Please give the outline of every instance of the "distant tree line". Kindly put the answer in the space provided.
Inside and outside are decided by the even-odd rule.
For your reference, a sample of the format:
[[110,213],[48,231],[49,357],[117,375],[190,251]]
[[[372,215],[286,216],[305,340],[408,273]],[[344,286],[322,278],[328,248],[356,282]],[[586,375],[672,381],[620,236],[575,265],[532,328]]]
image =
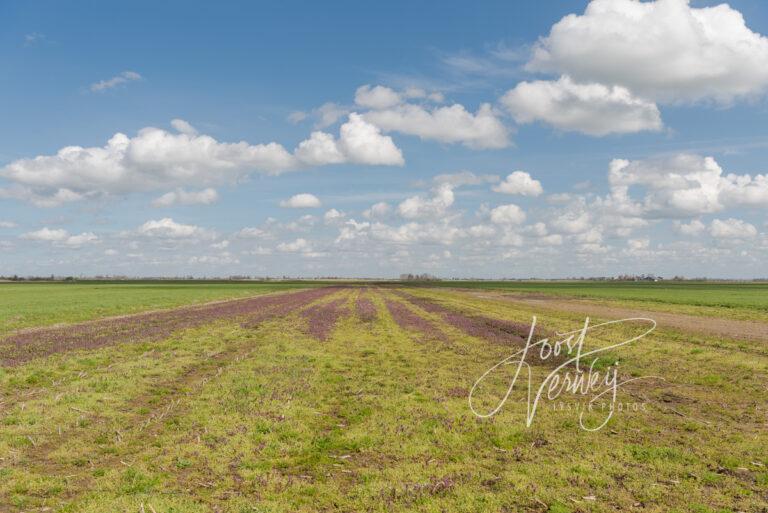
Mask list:
[[23,276],[13,275],[11,276],[0,276],[0,281],[11,281],[15,282],[32,281],[72,281],[75,279],[72,277],[57,277],[53,275],[45,276]]
[[418,274],[413,274],[410,273],[406,274],[400,274],[400,281],[437,281],[440,279],[428,273]]
[[[163,276],[130,276],[120,275],[70,276],[20,276],[15,274],[7,276],[0,275],[0,282],[61,282],[102,281],[117,282],[150,281],[203,282],[250,281],[254,282],[275,281],[300,281],[368,280],[376,278],[354,278],[335,276],[297,277],[283,276],[270,277],[266,276],[233,275],[225,277],[207,276],[202,277],[186,276],[177,277]],[[459,282],[474,281],[518,282],[533,281],[579,281],[644,282],[675,281],[720,282],[767,282],[768,278],[738,279],[719,279],[703,277],[687,278],[683,276],[678,276],[668,279],[652,274],[623,274],[616,276],[604,276],[556,278],[555,279],[531,277],[527,278],[462,278],[452,277],[443,279],[427,273],[416,274],[410,273],[404,273],[399,276],[399,281],[455,281]]]

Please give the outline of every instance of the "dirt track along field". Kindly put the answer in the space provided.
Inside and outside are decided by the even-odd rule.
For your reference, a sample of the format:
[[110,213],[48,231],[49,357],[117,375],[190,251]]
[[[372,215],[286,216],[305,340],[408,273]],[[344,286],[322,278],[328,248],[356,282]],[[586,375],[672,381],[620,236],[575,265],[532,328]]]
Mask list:
[[768,341],[768,322],[705,317],[678,313],[670,313],[657,310],[644,310],[616,305],[608,305],[586,300],[555,298],[548,296],[536,296],[500,294],[477,293],[475,297],[492,300],[505,300],[529,305],[533,308],[572,312],[595,317],[611,319],[621,319],[635,317],[642,317],[653,318],[661,326],[699,333],[709,334],[714,336],[761,341]]

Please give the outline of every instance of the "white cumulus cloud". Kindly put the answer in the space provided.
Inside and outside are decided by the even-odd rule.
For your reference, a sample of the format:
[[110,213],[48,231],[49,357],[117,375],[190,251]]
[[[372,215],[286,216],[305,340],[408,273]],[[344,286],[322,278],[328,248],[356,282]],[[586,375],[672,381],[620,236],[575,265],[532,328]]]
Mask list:
[[263,229],[255,227],[245,227],[237,232],[236,236],[239,238],[249,239],[247,238],[261,238],[266,237],[269,235],[267,231]]
[[[693,217],[703,214],[719,212],[729,207],[768,207],[768,175],[747,175],[725,174],[714,158],[690,154],[679,154],[672,156],[631,161],[623,159],[614,159],[609,165],[609,182],[611,189],[611,200],[617,208],[645,217]],[[641,198],[635,198],[629,193],[632,186],[642,193]]]
[[200,191],[187,191],[183,189],[179,189],[165,194],[153,200],[152,205],[156,207],[168,207],[176,205],[192,205],[199,204],[206,205],[214,203],[218,200],[218,194],[216,190],[212,188],[207,188]]
[[175,118],[171,122],[171,126],[176,130],[181,133],[191,136],[196,136],[198,133],[197,129],[188,122],[182,119]]
[[78,235],[72,235],[66,238],[63,242],[64,245],[71,247],[78,247],[98,241],[98,236],[91,232],[85,232]]
[[627,240],[627,245],[630,250],[635,251],[647,250],[650,245],[650,241],[647,237],[642,239],[631,239]]
[[164,218],[157,220],[151,220],[146,222],[137,228],[136,232],[140,235],[150,237],[174,239],[196,238],[207,235],[207,231],[198,226],[178,223],[171,218]]
[[91,232],[84,232],[78,235],[70,235],[68,231],[63,229],[50,229],[46,227],[39,230],[25,233],[20,236],[23,239],[38,241],[50,242],[57,246],[61,246],[73,248],[78,248],[84,245],[98,241],[98,236]]
[[520,225],[526,220],[526,214],[519,206],[512,204],[507,204],[493,208],[490,213],[490,219],[494,224],[503,225]]
[[404,159],[390,137],[382,135],[379,129],[356,114],[351,114],[348,121],[341,126],[339,139],[323,132],[315,132],[292,153],[277,143],[251,145],[245,142],[222,143],[207,135],[199,135],[194,129],[175,120],[174,124],[181,132],[175,133],[152,127],[144,128],[133,138],[121,133],[116,134],[102,147],[67,146],[55,154],[17,160],[0,169],[0,176],[14,182],[14,186],[0,190],[0,197],[11,197],[29,201],[39,206],[49,207],[90,197],[191,186],[205,187],[225,183],[235,183],[255,171],[272,175],[309,166],[344,163],[375,165],[403,165]]
[[55,242],[62,241],[68,237],[68,232],[63,229],[50,229],[46,227],[39,230],[22,234],[20,238],[31,240]]
[[757,235],[757,229],[751,224],[739,219],[729,218],[724,220],[714,219],[710,225],[709,231],[712,236],[716,238],[742,239],[753,238]]
[[639,96],[662,102],[685,102],[709,99],[720,102],[729,102],[736,98],[763,93],[768,85],[768,39],[748,28],[741,13],[726,4],[697,8],[690,5],[688,0],[661,0],[646,2],[631,0],[592,0],[583,15],[571,14],[563,18],[551,28],[550,34],[539,41],[527,66],[528,70],[565,74],[580,82],[623,86]]
[[305,238],[299,238],[291,242],[287,242],[281,243],[277,245],[277,250],[281,252],[291,253],[304,252],[308,252],[312,250],[312,246]]
[[483,104],[474,115],[459,104],[434,108],[411,104],[402,104],[391,108],[366,112],[365,119],[387,132],[393,131],[416,136],[428,140],[434,140],[445,143],[460,143],[468,147],[478,149],[504,148],[510,145],[508,129],[497,116],[489,104]]
[[392,207],[388,203],[384,202],[378,202],[370,207],[370,208],[363,211],[363,217],[370,219],[377,218],[381,218],[387,216],[392,211]]
[[342,221],[346,216],[346,214],[334,208],[332,208],[324,213],[323,217],[325,224],[336,224]]
[[395,145],[391,138],[381,134],[379,128],[369,123],[360,115],[353,113],[349,115],[349,121],[340,127],[339,147],[342,153],[350,163],[377,165],[403,165],[404,161],[401,152]]
[[572,210],[558,215],[551,220],[549,224],[552,229],[557,232],[569,234],[578,234],[586,232],[592,227],[590,215],[586,212],[576,210]]
[[694,236],[700,234],[706,229],[706,225],[698,219],[694,219],[689,223],[683,223],[677,220],[674,224],[675,230],[682,235],[690,236]]
[[401,103],[402,99],[399,93],[390,88],[379,85],[373,87],[369,85],[364,85],[357,89],[355,95],[355,103],[362,107],[373,109],[384,109],[392,107]]
[[443,216],[447,210],[454,202],[455,197],[452,184],[444,183],[434,188],[432,197],[426,198],[419,196],[414,196],[405,200],[398,205],[398,212],[403,218],[410,219],[437,217]]
[[312,194],[306,193],[300,193],[302,194],[297,194],[286,200],[280,201],[280,206],[286,208],[316,208],[321,206],[320,200]]
[[506,179],[492,188],[493,191],[501,193],[536,197],[543,193],[543,189],[540,182],[532,178],[529,173],[522,171],[515,171],[506,177]]
[[505,94],[501,99],[502,104],[507,108],[518,123],[544,122],[562,131],[575,131],[594,136],[604,136],[610,134],[632,133],[649,130],[656,131],[663,127],[658,107],[651,101],[636,97],[626,88],[621,86],[607,86],[597,83],[578,84],[565,76],[555,81],[540,80],[531,82],[522,82]]
[[352,163],[375,165],[403,165],[404,161],[401,151],[395,145],[390,137],[382,135],[379,128],[369,123],[360,115],[352,112],[347,123],[343,124],[340,129],[340,136],[337,140],[330,134],[319,131],[313,132],[310,138],[300,143],[296,151],[296,156],[299,160],[307,165],[325,165],[329,164]]

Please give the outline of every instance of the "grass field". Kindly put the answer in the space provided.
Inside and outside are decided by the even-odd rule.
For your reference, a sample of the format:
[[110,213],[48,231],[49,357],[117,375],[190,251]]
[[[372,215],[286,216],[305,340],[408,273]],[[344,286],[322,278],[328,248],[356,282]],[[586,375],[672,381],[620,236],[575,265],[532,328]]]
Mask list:
[[728,283],[673,281],[649,282],[616,282],[584,281],[572,282],[564,281],[540,282],[491,281],[441,281],[429,285],[440,287],[453,287],[498,290],[521,293],[538,293],[565,296],[619,300],[627,300],[677,304],[731,308],[768,309],[768,283],[761,282],[753,283]]
[[[538,315],[539,337],[581,327],[582,315],[436,287],[387,286],[328,287],[287,291],[219,305],[194,306],[153,314],[3,336],[0,346],[0,511],[137,512],[308,512],[312,511],[535,512],[762,512],[768,506],[768,380],[768,344],[662,327],[631,345],[610,350],[593,368],[605,373],[616,360],[621,378],[658,376],[626,384],[620,389],[616,404],[625,405],[597,432],[579,428],[580,398],[544,399],[527,428],[525,396],[519,390],[494,417],[480,419],[470,411],[468,397],[473,384],[486,370],[524,346],[532,316]],[[23,326],[42,325],[272,291],[269,287],[125,288],[124,298],[118,286],[14,285],[26,298],[17,304],[3,296],[5,314],[25,316],[27,305],[38,305]],[[645,331],[640,324],[612,324],[589,337],[588,347],[604,347]],[[505,392],[511,373],[503,370],[480,387],[474,405],[491,408]],[[559,362],[532,358],[531,379],[538,384]],[[605,409],[586,414],[587,423],[600,424]],[[69,303],[85,305],[82,313]]]
[[79,282],[75,283],[0,283],[0,335],[18,329],[67,322],[78,322],[105,316],[126,314],[155,309],[168,308],[185,304],[212,301],[311,286],[307,283],[285,282],[233,282],[195,283],[174,282],[98,283]]
[[491,290],[523,295],[538,294],[560,297],[570,297],[612,301],[647,308],[674,309],[678,311],[701,315],[722,315],[738,318],[756,318],[768,320],[768,283],[762,282],[749,283],[672,281],[650,282],[550,281],[441,281],[427,286],[485,290]]

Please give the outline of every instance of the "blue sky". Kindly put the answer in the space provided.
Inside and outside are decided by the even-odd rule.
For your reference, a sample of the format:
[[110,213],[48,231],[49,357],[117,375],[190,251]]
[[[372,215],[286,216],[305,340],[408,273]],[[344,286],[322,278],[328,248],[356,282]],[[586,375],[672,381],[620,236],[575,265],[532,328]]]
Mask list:
[[601,0],[592,2],[395,2],[365,5],[358,2],[201,3],[11,2],[0,5],[0,57],[6,70],[0,80],[0,274],[396,276],[402,272],[429,272],[445,277],[554,277],[648,273],[741,278],[763,276],[768,252],[765,103],[768,70],[768,6],[758,1],[713,2]]

